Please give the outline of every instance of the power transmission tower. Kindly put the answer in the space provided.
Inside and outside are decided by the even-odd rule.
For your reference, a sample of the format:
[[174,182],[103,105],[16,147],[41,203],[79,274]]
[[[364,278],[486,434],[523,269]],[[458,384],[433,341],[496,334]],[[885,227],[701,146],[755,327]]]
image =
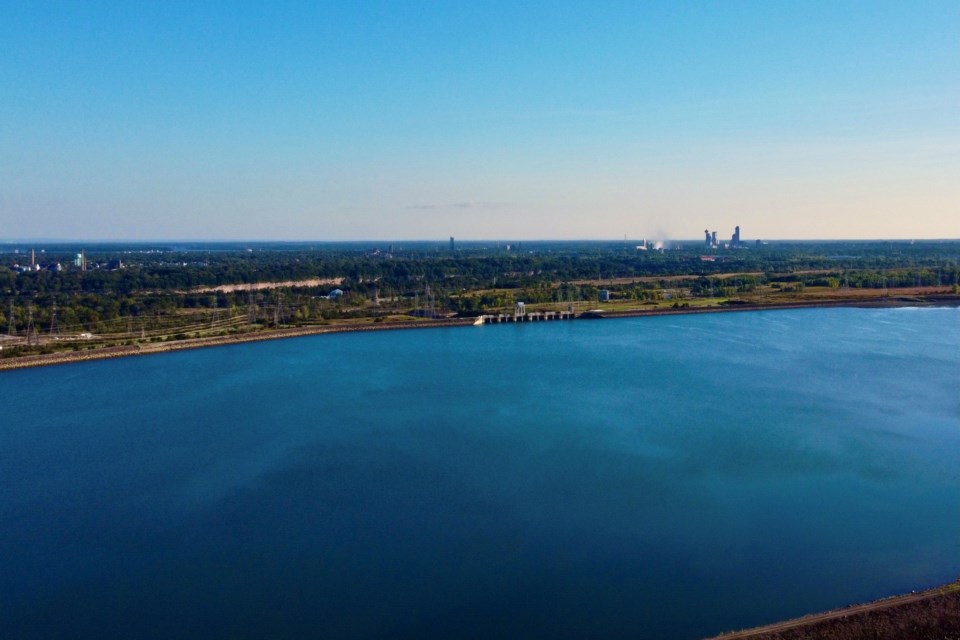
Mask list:
[[59,335],[59,333],[57,326],[57,308],[55,302],[52,307],[51,315],[50,330],[50,336]]
[[32,305],[28,307],[28,318],[26,336],[27,341],[27,345],[30,346],[33,344],[33,332],[34,334],[33,316],[32,314],[33,310]]
[[283,297],[281,293],[277,293],[277,303],[275,308],[274,319],[274,327],[280,326],[283,321]]
[[8,335],[13,336],[16,334],[15,309],[13,302],[11,302],[10,305],[9,317],[8,328]]
[[425,287],[425,302],[427,307],[426,312],[431,319],[434,315],[434,298],[430,288],[428,284]]

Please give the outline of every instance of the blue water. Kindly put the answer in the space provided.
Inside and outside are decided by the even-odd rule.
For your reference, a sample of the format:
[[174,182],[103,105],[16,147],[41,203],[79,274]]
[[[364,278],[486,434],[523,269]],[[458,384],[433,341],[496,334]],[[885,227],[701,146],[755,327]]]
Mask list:
[[182,637],[456,638],[694,638],[950,581],[960,573],[960,309],[831,309],[706,315],[319,336],[0,374],[0,638]]

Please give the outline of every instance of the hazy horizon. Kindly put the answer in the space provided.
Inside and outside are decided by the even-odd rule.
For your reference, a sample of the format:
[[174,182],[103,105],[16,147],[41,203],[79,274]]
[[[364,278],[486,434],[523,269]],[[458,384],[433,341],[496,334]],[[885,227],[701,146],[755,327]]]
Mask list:
[[164,238],[235,241],[323,238],[327,241],[412,238],[695,239],[708,227],[726,239],[739,224],[744,238],[848,239],[960,237],[960,60],[960,5],[952,1],[795,4],[754,0],[736,4],[654,2],[565,5],[552,2],[457,4],[367,2],[361,3],[21,3],[0,9],[0,86],[0,233],[9,237],[146,241]]
[[[351,238],[339,239],[305,238],[301,239],[281,238],[269,239],[255,238],[44,238],[0,239],[0,245],[25,245],[30,243],[59,245],[87,243],[91,245],[104,244],[172,244],[176,243],[191,244],[324,244],[401,243],[428,244],[435,243],[447,247],[450,238],[396,238],[384,237],[380,238]],[[507,246],[516,243],[541,244],[550,243],[625,243],[631,246],[646,242],[649,247],[656,243],[684,243],[686,248],[694,248],[703,243],[703,238],[560,238],[540,238],[488,237],[484,238],[455,238],[456,245],[469,244],[495,243]],[[744,235],[741,240],[745,246],[739,249],[749,248],[758,240],[765,244],[778,243],[934,243],[960,242],[960,237],[954,238],[895,238],[891,237],[865,238],[749,238]],[[721,249],[730,239],[718,237]]]

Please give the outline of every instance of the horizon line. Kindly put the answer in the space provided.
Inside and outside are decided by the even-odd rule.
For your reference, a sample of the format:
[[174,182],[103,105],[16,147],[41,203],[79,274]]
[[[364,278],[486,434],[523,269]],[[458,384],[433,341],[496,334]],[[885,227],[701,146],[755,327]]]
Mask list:
[[[620,243],[682,243],[703,244],[703,238],[659,238],[655,237],[625,238],[461,238],[449,236],[442,238],[405,238],[299,239],[279,238],[273,239],[231,238],[147,238],[141,239],[83,238],[79,239],[65,238],[0,238],[0,244],[7,245],[37,243],[60,244],[147,244],[151,243],[166,244],[180,243],[195,244],[205,243],[210,244],[266,244],[270,243],[287,244],[390,243],[438,243],[447,244],[452,237],[456,243],[548,243],[571,242]],[[788,242],[960,242],[960,237],[885,237],[863,238],[753,238],[740,240],[744,244]]]

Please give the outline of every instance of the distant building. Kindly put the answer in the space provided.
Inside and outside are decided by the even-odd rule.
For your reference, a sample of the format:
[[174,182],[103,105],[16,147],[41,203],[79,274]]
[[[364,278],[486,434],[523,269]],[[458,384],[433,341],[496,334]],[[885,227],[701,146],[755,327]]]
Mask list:
[[455,248],[455,239],[452,235],[449,239],[449,250],[454,252]]
[[340,297],[344,295],[344,292],[340,289],[339,288],[331,291],[327,296],[327,298],[332,300]]
[[731,247],[736,248],[740,246],[740,227],[736,225],[734,233],[731,240]]
[[599,300],[602,302],[608,302],[610,299],[610,291],[602,288],[599,292]]

